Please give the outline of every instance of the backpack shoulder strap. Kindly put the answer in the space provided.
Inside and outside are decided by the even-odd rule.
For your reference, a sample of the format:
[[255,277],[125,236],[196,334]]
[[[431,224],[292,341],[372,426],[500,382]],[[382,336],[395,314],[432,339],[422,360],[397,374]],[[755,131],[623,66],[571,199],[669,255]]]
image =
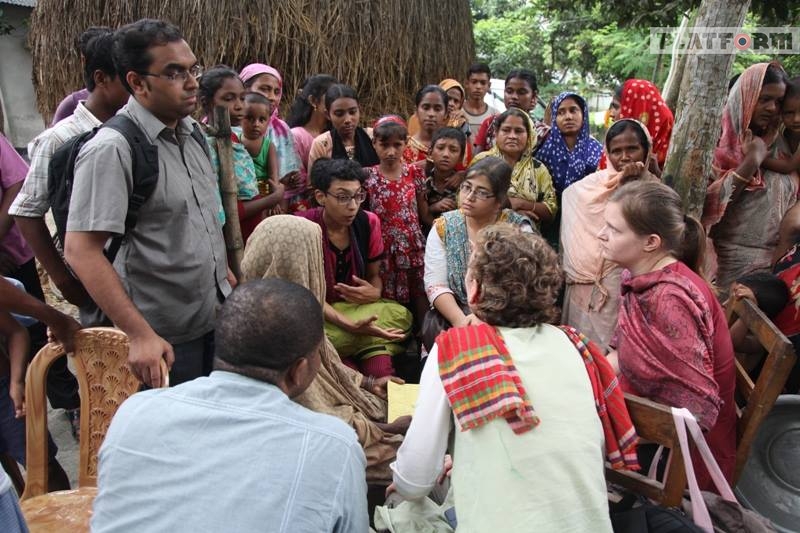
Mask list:
[[211,159],[210,149],[206,138],[200,127],[197,122],[194,121],[192,131],[190,135],[203,149],[206,155]]
[[145,134],[137,124],[128,116],[121,114],[117,114],[104,123],[102,127],[109,127],[123,134],[131,149],[133,187],[129,197],[128,208],[125,221],[125,233],[122,237],[113,239],[107,254],[109,261],[113,261],[125,236],[134,228],[138,220],[139,211],[142,206],[152,194],[158,182],[159,168],[157,147],[149,142]]
[[47,191],[59,243],[63,246],[68,216],[69,205],[74,179],[74,168],[80,149],[99,131],[99,126],[70,137],[52,153],[48,166],[47,179]]

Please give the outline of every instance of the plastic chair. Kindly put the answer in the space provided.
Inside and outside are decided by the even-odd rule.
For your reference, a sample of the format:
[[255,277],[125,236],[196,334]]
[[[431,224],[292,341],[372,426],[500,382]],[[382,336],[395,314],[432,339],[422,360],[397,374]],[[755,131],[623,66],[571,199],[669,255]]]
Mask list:
[[[46,375],[53,362],[66,354],[60,344],[50,343],[39,351],[29,366],[26,378],[26,439],[27,481],[21,500],[21,506],[32,533],[36,531],[88,531],[92,503],[96,493],[98,462],[98,453],[112,418],[123,401],[140,389],[141,383],[131,372],[127,365],[128,339],[122,331],[112,328],[87,328],[75,333],[75,352],[71,354],[76,369],[81,403],[78,485],[79,489],[47,493],[48,469]],[[162,359],[162,372],[167,373],[166,365]]]

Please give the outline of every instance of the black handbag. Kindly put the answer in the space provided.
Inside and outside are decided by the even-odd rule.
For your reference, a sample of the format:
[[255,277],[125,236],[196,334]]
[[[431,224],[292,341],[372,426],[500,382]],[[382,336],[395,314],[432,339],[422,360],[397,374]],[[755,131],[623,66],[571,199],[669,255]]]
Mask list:
[[612,528],[615,533],[704,533],[689,517],[678,509],[661,507],[652,503],[643,497],[639,497],[629,494],[617,503],[610,504],[610,512]]

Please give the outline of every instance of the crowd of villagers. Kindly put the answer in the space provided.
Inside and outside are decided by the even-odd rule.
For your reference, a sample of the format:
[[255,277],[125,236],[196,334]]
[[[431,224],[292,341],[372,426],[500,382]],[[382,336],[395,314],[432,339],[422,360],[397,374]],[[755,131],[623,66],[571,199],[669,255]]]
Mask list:
[[[582,96],[566,89],[548,102],[544,122],[533,117],[539,91],[534,73],[514,69],[505,80],[503,113],[484,102],[492,73],[481,63],[416,93],[410,117],[390,109],[371,124],[362,122],[356,83],[324,74],[309,75],[296,95],[284,95],[285,81],[275,67],[256,63],[237,69],[216,65],[199,76],[199,122],[208,123],[216,106],[225,106],[230,116],[239,223],[246,244],[242,269],[245,279],[279,275],[319,294],[327,335],[319,374],[307,392],[296,399],[308,408],[337,416],[352,426],[366,455],[368,481],[390,481],[400,496],[415,498],[427,494],[436,483],[446,454],[454,449],[452,477],[459,523],[503,529],[503,521],[533,515],[540,524],[574,521],[574,530],[593,530],[608,522],[603,465],[639,470],[635,433],[622,398],[623,391],[691,411],[701,426],[715,458],[729,480],[733,473],[736,439],[734,346],[747,341],[729,330],[721,304],[728,298],[752,298],[789,338],[799,339],[800,206],[796,207],[800,161],[800,78],[791,79],[778,63],[755,63],[730,84],[701,220],[684,215],[679,195],[661,181],[675,118],[656,87],[648,80],[628,79],[614,93],[608,130],[602,142],[590,135],[588,105]],[[386,401],[374,394],[375,384],[398,379],[395,367],[408,358],[417,361],[421,387],[414,417],[386,421]],[[714,490],[706,470],[696,465],[701,488]],[[800,388],[800,374],[795,369],[786,385],[790,393]],[[294,99],[287,116],[280,116],[282,98]],[[219,154],[212,149],[212,162],[219,167]],[[491,511],[513,508],[512,516]]]

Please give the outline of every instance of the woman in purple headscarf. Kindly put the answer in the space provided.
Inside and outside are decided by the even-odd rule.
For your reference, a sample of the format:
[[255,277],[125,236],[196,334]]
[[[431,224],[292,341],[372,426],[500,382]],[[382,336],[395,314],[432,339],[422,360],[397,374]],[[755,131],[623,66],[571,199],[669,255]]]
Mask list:
[[550,171],[559,200],[565,188],[571,184],[596,171],[599,159],[602,152],[602,145],[589,134],[588,108],[584,99],[573,92],[562,92],[553,101],[551,105],[552,124],[549,134],[536,153],[536,157],[545,164]]

